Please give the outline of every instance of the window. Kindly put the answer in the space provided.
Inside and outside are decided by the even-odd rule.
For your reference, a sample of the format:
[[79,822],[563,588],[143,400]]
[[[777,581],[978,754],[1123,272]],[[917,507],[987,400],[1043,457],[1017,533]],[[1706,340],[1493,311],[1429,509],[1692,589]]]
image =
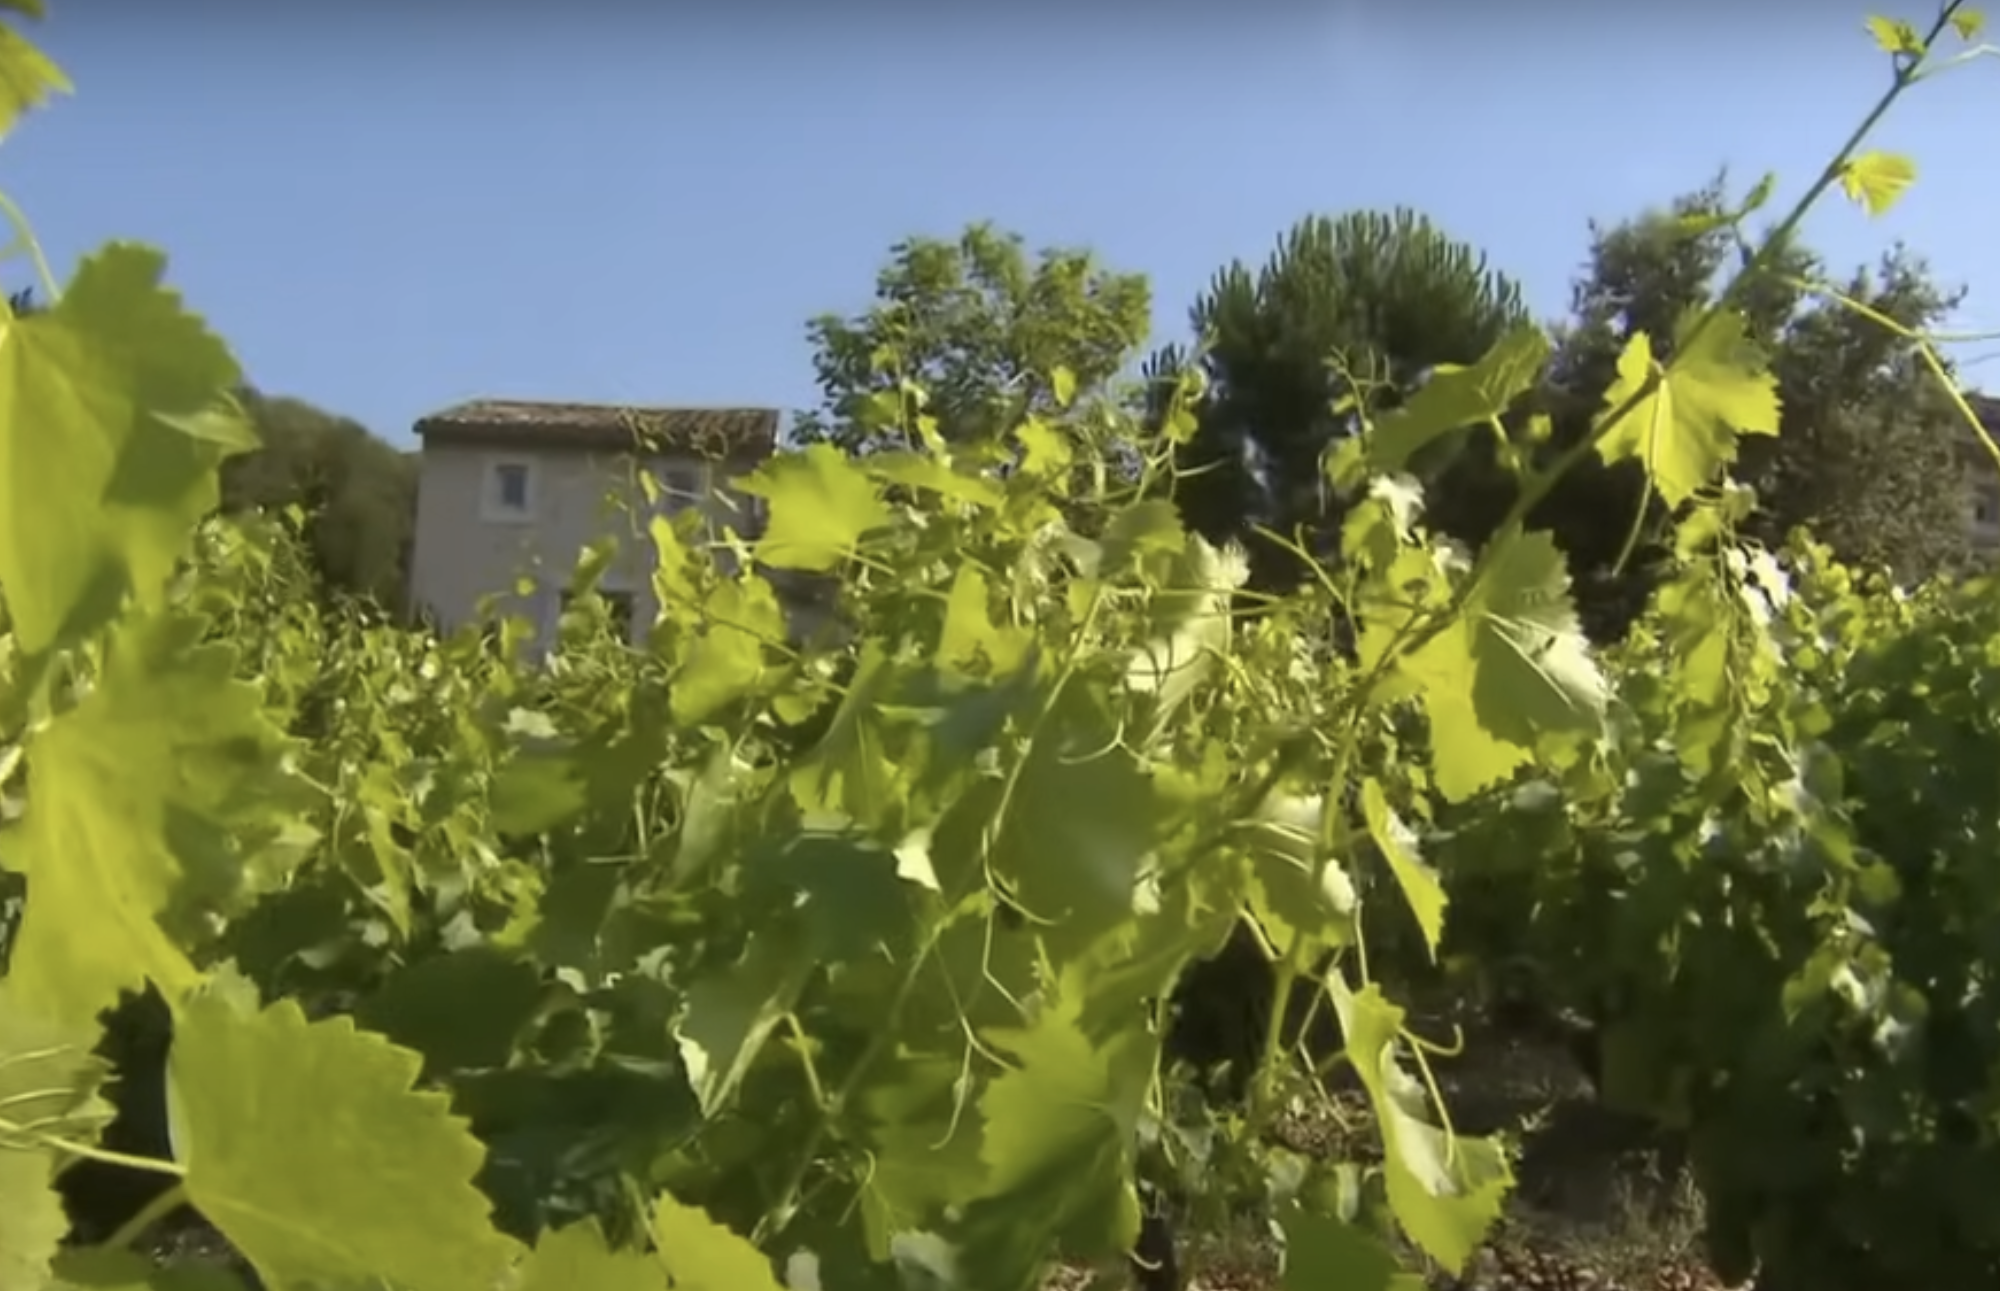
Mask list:
[[663,496],[661,500],[662,510],[672,513],[699,504],[705,500],[705,472],[700,464],[689,462],[670,462],[659,471]]
[[517,459],[502,459],[489,462],[482,498],[482,511],[488,520],[522,522],[534,517],[536,475],[531,462]]
[[528,474],[525,465],[511,463],[499,465],[496,470],[498,500],[503,508],[514,510],[526,510],[528,506]]

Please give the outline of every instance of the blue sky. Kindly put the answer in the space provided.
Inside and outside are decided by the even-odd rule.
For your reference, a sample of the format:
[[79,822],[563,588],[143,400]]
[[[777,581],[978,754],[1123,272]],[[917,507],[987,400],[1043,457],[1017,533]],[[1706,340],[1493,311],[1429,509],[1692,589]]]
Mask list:
[[[26,208],[60,274],[103,238],[132,236],[167,248],[175,281],[235,345],[255,383],[347,414],[400,443],[418,415],[472,396],[801,407],[814,396],[803,324],[816,312],[860,308],[891,242],[988,218],[1041,244],[1090,245],[1110,264],[1152,276],[1161,337],[1182,333],[1187,303],[1223,261],[1261,256],[1300,215],[1403,203],[1421,208],[1525,281],[1540,312],[1560,310],[1594,218],[1615,218],[1699,184],[1724,162],[1745,180],[1775,168],[1794,195],[1871,102],[1888,73],[1851,0],[1727,5],[1301,3],[1212,8],[845,6],[839,22],[772,5],[732,9],[585,0],[559,5],[267,6],[212,0],[165,6],[55,0],[39,36],[77,81],[77,95],[28,121],[6,147],[0,185]],[[1814,222],[1814,238],[1843,266],[1904,237],[1949,279],[1971,286],[1966,326],[2000,326],[2000,59],[1918,88],[1879,137],[1918,158],[1920,183],[1888,219],[1832,208]],[[2000,387],[2000,357],[1967,373]]]

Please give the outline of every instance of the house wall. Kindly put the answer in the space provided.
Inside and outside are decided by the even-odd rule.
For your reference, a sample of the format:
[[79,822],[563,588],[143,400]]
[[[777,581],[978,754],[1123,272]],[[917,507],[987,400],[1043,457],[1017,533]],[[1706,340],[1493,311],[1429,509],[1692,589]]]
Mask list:
[[[657,609],[650,585],[654,551],[645,531],[649,513],[635,473],[643,467],[662,483],[661,507],[675,510],[702,505],[716,526],[747,527],[743,512],[730,510],[729,497],[740,507],[752,500],[726,491],[727,477],[743,469],[686,455],[635,459],[632,455],[546,448],[531,450],[426,443],[422,451],[411,580],[412,605],[449,630],[474,620],[483,597],[503,593],[503,610],[536,624],[538,635],[552,632],[560,609],[560,596],[584,547],[610,533],[621,539],[617,560],[599,584],[604,591],[631,593],[635,624],[651,624]],[[503,495],[502,474],[525,467],[525,506],[514,509]],[[514,584],[525,577],[534,585],[526,596],[517,595]],[[613,503],[624,498],[631,509],[621,515]]]
[[[1966,467],[1968,540],[1975,553],[1986,560],[2000,559],[2000,472],[1987,445],[1976,438],[1968,427],[1963,429],[1959,451]],[[1971,401],[1990,435],[2000,439],[2000,401],[1974,394]]]

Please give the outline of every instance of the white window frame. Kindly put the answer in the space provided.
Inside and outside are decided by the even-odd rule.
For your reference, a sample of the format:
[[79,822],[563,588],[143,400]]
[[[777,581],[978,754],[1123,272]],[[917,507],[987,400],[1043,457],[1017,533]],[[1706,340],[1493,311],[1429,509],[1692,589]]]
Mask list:
[[[482,519],[490,523],[507,524],[529,524],[534,522],[537,512],[539,488],[539,465],[532,457],[495,455],[487,457],[482,464],[480,491],[480,508]],[[509,507],[502,499],[499,483],[502,471],[514,467],[520,468],[524,476],[524,505],[519,508]]]

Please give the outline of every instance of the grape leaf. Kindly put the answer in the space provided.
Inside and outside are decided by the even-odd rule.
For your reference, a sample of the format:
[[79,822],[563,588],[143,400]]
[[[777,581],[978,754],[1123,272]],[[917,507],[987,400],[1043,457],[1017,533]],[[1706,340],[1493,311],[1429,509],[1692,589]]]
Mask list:
[[665,1194],[656,1201],[651,1226],[661,1261],[671,1275],[673,1291],[784,1291],[768,1259],[747,1240],[711,1219],[702,1209],[686,1206]]
[[1861,153],[1846,163],[1841,172],[1841,183],[1847,196],[1861,206],[1872,216],[1879,216],[1887,212],[1914,182],[1916,177],[1915,164],[1907,157],[1877,150]]
[[[1601,457],[1610,465],[1631,458],[1643,463],[1654,486],[1670,506],[1678,507],[1734,459],[1737,434],[1777,434],[1780,407],[1774,379],[1745,333],[1741,315],[1725,310],[1695,336],[1693,345],[1684,345],[1659,374],[1659,384],[1597,442]],[[1619,357],[1616,378],[1603,399],[1606,417],[1642,391],[1656,368],[1650,337],[1636,332]]]
[[1435,959],[1443,929],[1447,897],[1436,872],[1424,862],[1417,850],[1415,835],[1391,808],[1379,783],[1371,778],[1363,781],[1361,797],[1364,817],[1369,834],[1388,865],[1424,937],[1427,948]]
[[1420,1275],[1402,1270],[1394,1254],[1374,1236],[1355,1225],[1308,1210],[1295,1203],[1282,1208],[1276,1218],[1284,1234],[1284,1258],[1280,1288],[1291,1291],[1424,1291],[1426,1283]]
[[43,313],[0,321],[0,575],[22,652],[32,654],[61,642],[76,642],[111,619],[127,592],[156,605],[196,522],[219,501],[217,467],[224,450],[210,439],[193,436],[169,421],[223,415],[240,373],[226,346],[160,284],[165,259],[155,250],[121,242],[85,260],[56,306]]
[[1388,473],[1404,470],[1411,458],[1430,444],[1456,430],[1502,416],[1538,380],[1550,354],[1549,340],[1539,327],[1525,323],[1504,334],[1474,365],[1441,364],[1404,405],[1383,415],[1366,441],[1365,458],[1375,472]]
[[463,1123],[450,1114],[448,1096],[411,1090],[422,1059],[340,1018],[311,1024],[290,1000],[258,1010],[249,984],[229,974],[180,1001],[168,1064],[169,1122],[190,1199],[272,1286],[360,1284],[375,1276],[412,1291],[492,1291],[519,1251],[490,1225],[488,1201],[472,1184],[485,1152]]
[[1116,729],[1105,720],[1093,696],[1073,681],[1055,701],[1056,709],[1027,751],[993,850],[993,869],[1013,887],[1021,905],[1042,919],[1117,918],[1130,911],[1139,874],[1151,848],[1159,814],[1151,782],[1136,759],[1118,742]]
[[174,900],[192,885],[223,891],[241,868],[227,831],[262,808],[257,794],[281,777],[282,737],[260,713],[256,688],[232,678],[237,656],[226,647],[194,645],[206,629],[204,619],[178,616],[132,619],[113,637],[97,687],[75,708],[55,719],[30,747],[34,792],[22,828],[5,854],[11,867],[27,873],[32,893],[13,953],[9,982],[29,1006],[57,1021],[85,1021],[149,976],[170,994],[195,982],[195,970],[159,921]]
[[1153,1072],[1155,1045],[1137,1026],[1106,1044],[1093,1044],[1077,1023],[1078,992],[1063,992],[1027,1028],[987,1031],[982,1038],[1013,1061],[987,1088],[979,1104],[982,1125],[981,1156],[988,1173],[980,1197],[965,1208],[963,1248],[970,1263],[991,1273],[994,1285],[1015,1285],[1060,1243],[1068,1253],[1097,1257],[1127,1251],[1138,1236],[1140,1216],[1130,1174],[1138,1119]]
[[72,1142],[91,1143],[112,1117],[112,1108],[98,1093],[110,1070],[93,1052],[101,1033],[88,1021],[55,1024],[26,1008],[12,982],[0,982],[0,1217],[0,1288],[38,1288],[48,1279],[50,1263],[70,1225],[61,1200],[52,1187],[54,1156],[44,1139],[23,1131],[25,1127]]
[[669,1284],[659,1262],[640,1253],[611,1251],[595,1221],[586,1221],[543,1232],[531,1254],[521,1264],[511,1291],[667,1291]]
[[[0,24],[0,140],[10,134],[21,118],[56,94],[72,94],[73,88],[63,71],[37,47],[10,25]],[[12,0],[8,7],[38,20],[43,16],[40,0]]]
[[361,1025],[423,1055],[433,1075],[454,1070],[504,1066],[540,1003],[543,990],[539,967],[489,946],[473,945],[455,952],[423,958],[397,972],[363,1000],[356,1016]]
[[731,1098],[774,1028],[794,1003],[803,984],[816,965],[786,928],[766,926],[755,934],[740,961],[699,979],[687,989],[683,1014],[674,1028],[678,1047],[704,1114],[713,1116]]
[[1367,1091],[1382,1139],[1387,1190],[1397,1221],[1412,1241],[1456,1277],[1498,1219],[1512,1180],[1504,1152],[1492,1141],[1451,1135],[1430,1122],[1425,1115],[1425,1086],[1399,1067],[1395,1051],[1404,1013],[1371,984],[1355,994],[1337,974],[1328,983],[1346,1042],[1346,1056]]
[[1493,536],[1487,571],[1455,620],[1398,662],[1398,670],[1421,698],[1431,724],[1431,753],[1439,791],[1449,800],[1459,801],[1504,778],[1528,759],[1536,738],[1543,733],[1598,730],[1609,693],[1574,612],[1563,557],[1546,533],[1513,530]]
[[773,567],[818,572],[829,571],[848,558],[865,532],[887,524],[893,516],[867,473],[830,444],[816,443],[801,451],[771,459],[738,485],[740,491],[768,499],[769,522],[756,547],[758,559]]
[[708,594],[702,607],[703,629],[688,649],[668,697],[675,720],[688,724],[705,722],[755,688],[764,672],[764,643],[784,640],[786,628],[783,612],[765,580],[756,577],[718,583]]

